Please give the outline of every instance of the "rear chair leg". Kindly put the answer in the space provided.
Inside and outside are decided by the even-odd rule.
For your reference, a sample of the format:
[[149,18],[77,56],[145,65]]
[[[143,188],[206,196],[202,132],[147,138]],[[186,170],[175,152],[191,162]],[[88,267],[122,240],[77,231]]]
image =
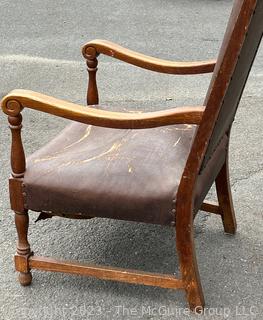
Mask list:
[[177,212],[176,223],[176,242],[180,265],[181,274],[184,284],[186,292],[187,299],[191,310],[200,313],[202,312],[205,304],[201,283],[199,275],[198,267],[196,258],[193,235],[193,228],[192,223],[186,223],[185,219],[183,218],[184,214]]
[[225,232],[231,234],[235,234],[237,228],[235,215],[232,198],[231,189],[229,178],[229,176],[228,155],[227,154],[226,160],[224,164],[215,181],[218,199],[219,205],[221,207],[222,211],[222,220]]
[[16,270],[20,272],[19,275],[19,281],[21,285],[26,286],[31,284],[32,279],[32,275],[30,271],[30,269],[28,265],[28,259],[32,253],[30,247],[27,236],[28,234],[28,230],[29,220],[28,213],[27,211],[23,213],[15,212],[15,222],[18,236],[17,249],[17,254],[15,257],[15,262]]

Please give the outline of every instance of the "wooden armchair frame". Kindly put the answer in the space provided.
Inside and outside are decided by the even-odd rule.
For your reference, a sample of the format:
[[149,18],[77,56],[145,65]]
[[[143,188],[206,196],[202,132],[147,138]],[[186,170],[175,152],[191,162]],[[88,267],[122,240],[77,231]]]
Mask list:
[[[10,179],[10,195],[11,207],[15,212],[15,220],[18,236],[17,253],[15,257],[16,270],[20,272],[19,278],[21,285],[30,285],[32,278],[31,269],[79,274],[111,280],[185,290],[191,310],[201,311],[204,305],[204,301],[195,253],[193,234],[193,219],[199,209],[219,215],[222,219],[225,232],[232,234],[236,233],[236,223],[229,182],[228,161],[229,138],[231,125],[238,104],[250,69],[262,36],[263,25],[261,17],[263,12],[262,1],[252,0],[236,0],[221,50],[217,61],[180,63],[148,57],[103,40],[97,40],[90,42],[83,47],[83,54],[87,61],[89,76],[87,99],[88,105],[97,105],[99,101],[96,81],[97,57],[101,53],[149,70],[166,73],[179,74],[196,74],[214,71],[205,102],[205,107],[183,107],[162,111],[138,114],[110,112],[91,107],[88,108],[29,91],[21,90],[14,90],[0,101],[3,111],[7,114],[12,135],[11,158],[12,175]],[[143,129],[182,123],[199,125],[181,180],[174,204],[173,212],[176,217],[176,241],[180,264],[181,278],[161,274],[69,262],[33,255],[27,238],[28,226],[28,209],[25,205],[23,187],[23,178],[27,167],[21,138],[22,118],[21,112],[25,106],[26,107],[87,124],[113,128]],[[207,193],[215,181],[218,199],[216,204],[203,202]],[[235,85],[235,94],[231,93]]]

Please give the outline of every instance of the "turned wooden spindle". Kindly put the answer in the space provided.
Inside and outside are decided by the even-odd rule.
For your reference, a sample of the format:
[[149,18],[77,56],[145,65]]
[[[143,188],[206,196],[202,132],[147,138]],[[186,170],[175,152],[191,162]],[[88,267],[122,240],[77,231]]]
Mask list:
[[11,154],[11,159],[12,177],[15,178],[23,178],[25,170],[25,156],[21,137],[22,121],[22,116],[20,112],[17,116],[8,116],[9,126],[11,130],[12,135]]
[[[29,222],[28,211],[22,202],[22,204],[16,201],[12,202],[13,196],[11,195],[16,194],[18,198],[23,199],[24,195],[23,190],[23,179],[26,167],[25,155],[21,137],[22,121],[22,117],[21,112],[23,108],[19,102],[15,100],[11,100],[7,102],[6,107],[3,111],[8,114],[9,127],[10,127],[12,135],[11,154],[11,172],[10,185],[11,205],[15,213],[15,223],[18,235],[17,248],[17,254],[15,257],[16,270],[19,271],[19,281],[21,285],[25,286],[30,284],[32,280],[32,277],[29,266],[28,261],[29,256],[32,255],[28,239],[28,230]],[[18,193],[21,193],[19,198]]]
[[15,212],[15,223],[17,231],[18,236],[17,249],[17,255],[15,256],[15,260],[16,270],[19,271],[19,281],[21,285],[26,286],[31,284],[32,280],[32,275],[29,268],[28,259],[32,254],[28,240],[28,233],[29,219],[27,211],[23,213]]
[[87,96],[87,104],[90,105],[97,105],[99,102],[98,90],[97,88],[96,75],[98,62],[97,57],[97,53],[94,47],[87,47],[85,51],[84,55],[86,59],[88,73],[89,75],[88,83]]

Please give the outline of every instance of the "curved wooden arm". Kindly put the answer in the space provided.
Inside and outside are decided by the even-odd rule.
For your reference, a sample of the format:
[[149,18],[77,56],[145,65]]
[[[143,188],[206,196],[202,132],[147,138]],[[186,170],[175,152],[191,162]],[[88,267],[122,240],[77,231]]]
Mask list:
[[31,91],[23,90],[14,90],[2,99],[1,106],[4,112],[10,116],[17,116],[25,106],[26,107],[44,112],[72,120],[92,125],[112,128],[135,129],[150,128],[182,123],[193,124],[199,124],[202,118],[204,107],[182,107],[161,111],[145,113],[124,113],[101,110],[89,107],[86,107],[61,100],[55,98]]
[[101,53],[128,63],[142,68],[162,73],[175,74],[199,74],[213,72],[215,66],[216,60],[205,61],[195,62],[176,62],[165,60],[163,60],[145,55],[125,48],[106,40],[94,40],[84,45],[82,50],[83,56],[87,59],[89,59],[91,53],[93,54],[92,50],[95,50],[97,55]]

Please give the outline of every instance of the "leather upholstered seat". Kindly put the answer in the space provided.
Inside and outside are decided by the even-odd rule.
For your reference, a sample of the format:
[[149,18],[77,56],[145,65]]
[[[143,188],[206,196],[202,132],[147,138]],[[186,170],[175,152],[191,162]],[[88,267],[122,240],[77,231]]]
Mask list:
[[73,122],[58,136],[48,144],[27,159],[27,168],[24,178],[24,188],[27,207],[35,211],[46,211],[55,213],[93,215],[101,217],[112,217],[120,219],[141,221],[162,224],[171,224],[174,220],[175,215],[173,211],[177,190],[190,148],[196,125],[176,125],[151,129],[135,130],[127,130],[103,128]]

